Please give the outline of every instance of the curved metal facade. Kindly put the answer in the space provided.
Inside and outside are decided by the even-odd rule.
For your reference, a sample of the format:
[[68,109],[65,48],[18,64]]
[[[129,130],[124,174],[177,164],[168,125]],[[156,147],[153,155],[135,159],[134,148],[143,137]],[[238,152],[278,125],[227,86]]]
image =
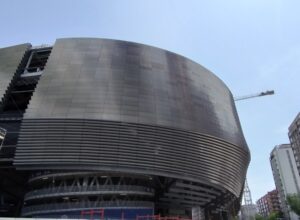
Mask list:
[[29,44],[21,44],[23,45],[19,45],[0,49],[0,108],[1,106],[2,102],[7,89],[8,89],[14,77],[18,67],[26,51],[31,45]]
[[93,39],[59,39],[55,44],[43,75],[40,80],[26,113],[24,119],[41,118],[69,118],[107,120],[166,126],[211,135],[247,149],[238,119],[233,99],[231,93],[221,80],[200,65],[190,60],[176,54],[156,48],[138,44],[120,41]]
[[168,177],[205,185],[222,192],[226,191],[239,198],[250,157],[248,148],[243,135],[231,93],[224,83],[204,67],[184,57],[161,49],[134,43],[113,40],[91,39],[58,39],[55,44],[46,66],[30,102],[23,120],[14,162],[17,169],[42,170],[85,170],[123,172]]

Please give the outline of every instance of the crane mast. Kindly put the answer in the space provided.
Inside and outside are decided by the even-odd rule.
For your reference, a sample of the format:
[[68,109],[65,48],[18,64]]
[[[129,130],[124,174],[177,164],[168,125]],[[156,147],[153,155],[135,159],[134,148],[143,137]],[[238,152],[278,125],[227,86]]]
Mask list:
[[244,204],[247,205],[253,205],[252,200],[252,198],[249,186],[248,185],[247,179],[245,179],[244,189],[243,193],[244,199]]
[[[247,178],[245,180],[243,192],[244,204],[241,209],[242,217],[243,220],[254,220],[255,218],[256,211],[256,207],[253,203],[250,189],[248,185]],[[234,101],[238,101],[252,98],[275,94],[274,90],[266,90],[268,91],[258,93],[256,94],[249,95],[237,97],[234,97]]]

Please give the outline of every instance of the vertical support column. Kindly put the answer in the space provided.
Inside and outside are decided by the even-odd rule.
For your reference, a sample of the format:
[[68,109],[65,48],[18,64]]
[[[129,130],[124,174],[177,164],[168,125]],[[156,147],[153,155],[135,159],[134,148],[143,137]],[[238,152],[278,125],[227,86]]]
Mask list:
[[192,220],[204,220],[205,218],[204,213],[204,209],[202,209],[202,208],[198,206],[199,207],[193,207],[192,210]]
[[4,141],[6,133],[6,130],[2,128],[0,128],[0,150],[1,152],[2,145]]

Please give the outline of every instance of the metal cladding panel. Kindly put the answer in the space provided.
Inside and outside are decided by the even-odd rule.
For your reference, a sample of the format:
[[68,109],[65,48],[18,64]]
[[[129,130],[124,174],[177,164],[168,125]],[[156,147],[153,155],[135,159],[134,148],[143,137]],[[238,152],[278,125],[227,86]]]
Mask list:
[[75,167],[85,169],[106,169],[119,170],[126,169],[131,171],[175,176],[182,178],[212,183],[223,186],[239,197],[249,160],[249,152],[241,130],[232,95],[224,83],[209,71],[193,61],[176,54],[156,48],[139,44],[113,40],[91,39],[58,39],[54,46],[46,67],[24,117],[14,164],[19,168],[41,169],[41,164],[45,167]]
[[74,118],[108,120],[166,126],[199,132],[220,138],[242,147],[247,148],[241,129],[231,93],[221,80],[200,65],[183,57],[164,50],[139,44],[112,40],[88,39],[59,39],[55,44],[43,75],[33,96],[24,118]]
[[5,48],[0,48],[0,105],[3,100],[4,96],[14,77],[18,67],[19,66],[24,55],[31,45],[29,44],[23,44],[19,45]]
[[223,187],[238,196],[242,187],[249,158],[248,152],[237,146],[214,137],[172,128],[102,120],[62,119],[25,119],[19,139],[15,161],[16,168],[36,169],[40,170],[45,169],[70,169],[93,170],[128,172],[171,177]]

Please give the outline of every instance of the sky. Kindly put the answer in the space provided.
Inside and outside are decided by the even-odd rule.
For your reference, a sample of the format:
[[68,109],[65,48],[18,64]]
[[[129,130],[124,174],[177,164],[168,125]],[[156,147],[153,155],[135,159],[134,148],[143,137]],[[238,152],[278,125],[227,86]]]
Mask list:
[[288,134],[288,128],[300,109],[299,87],[300,83],[300,0],[215,0],[209,1],[191,0],[65,0],[0,0],[0,48],[28,42],[34,45],[53,44],[57,38],[70,37],[86,37],[107,38],[131,41],[159,47],[180,54],[193,60],[212,71],[227,84],[235,97],[257,93],[268,90],[275,90],[275,95],[245,100],[236,102],[237,108],[244,133],[251,152],[251,161],[248,171],[248,182],[254,202],[269,191],[275,188],[269,160],[270,153],[275,145],[289,143]]

